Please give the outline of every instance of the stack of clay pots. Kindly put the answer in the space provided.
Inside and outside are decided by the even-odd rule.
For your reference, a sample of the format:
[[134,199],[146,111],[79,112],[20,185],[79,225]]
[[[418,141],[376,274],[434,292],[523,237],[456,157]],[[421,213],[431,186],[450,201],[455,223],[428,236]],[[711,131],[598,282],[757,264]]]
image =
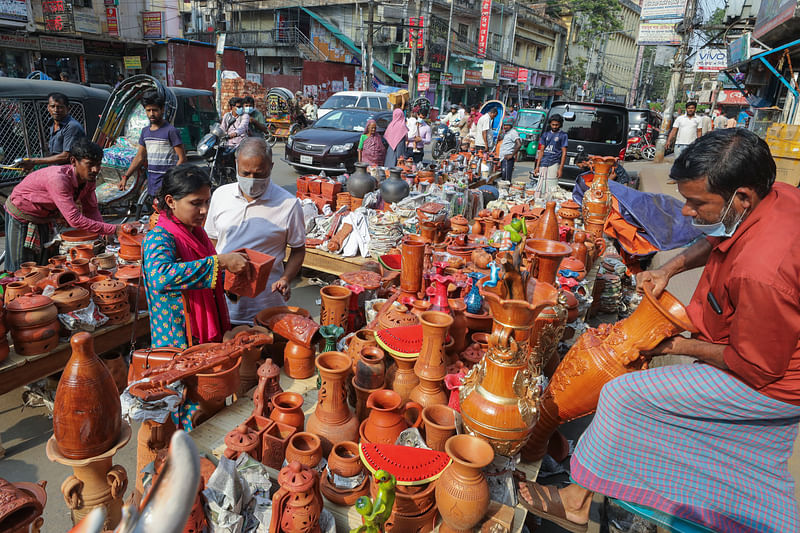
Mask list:
[[138,311],[147,310],[147,305],[145,285],[141,280],[141,266],[136,264],[127,265],[119,266],[113,276],[117,280],[121,281],[127,285],[127,289],[128,299],[131,311],[134,311],[134,308],[137,304],[137,291],[138,293]]
[[58,311],[52,299],[44,295],[25,294],[11,301],[6,308],[7,322],[10,328],[15,350],[19,355],[30,356],[45,353],[55,348],[58,344],[60,326],[57,317]]
[[128,286],[120,280],[104,280],[92,284],[91,288],[94,301],[101,313],[107,316],[109,320],[108,324],[121,324],[128,320],[131,313],[128,290]]

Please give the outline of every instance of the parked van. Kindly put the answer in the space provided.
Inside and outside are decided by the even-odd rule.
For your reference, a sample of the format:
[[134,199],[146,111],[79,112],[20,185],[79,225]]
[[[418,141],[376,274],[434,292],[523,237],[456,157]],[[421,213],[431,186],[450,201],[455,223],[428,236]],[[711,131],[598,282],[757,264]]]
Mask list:
[[317,119],[322,118],[325,114],[334,109],[341,108],[356,108],[374,111],[386,111],[391,109],[387,94],[377,92],[361,91],[344,91],[336,93],[328,98],[319,108],[317,114]]

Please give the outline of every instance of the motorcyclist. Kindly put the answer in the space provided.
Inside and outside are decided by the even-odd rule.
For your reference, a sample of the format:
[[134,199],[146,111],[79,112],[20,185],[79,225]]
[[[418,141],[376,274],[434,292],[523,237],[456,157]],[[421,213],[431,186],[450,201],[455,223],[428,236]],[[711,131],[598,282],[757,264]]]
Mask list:
[[449,127],[449,129],[455,133],[459,133],[461,121],[457,105],[452,105],[449,113],[443,118],[441,122]]

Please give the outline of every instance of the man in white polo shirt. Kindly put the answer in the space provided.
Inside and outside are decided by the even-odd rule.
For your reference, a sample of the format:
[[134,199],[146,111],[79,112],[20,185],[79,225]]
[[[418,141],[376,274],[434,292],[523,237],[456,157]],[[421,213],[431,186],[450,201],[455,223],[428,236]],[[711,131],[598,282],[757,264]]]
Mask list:
[[[302,210],[297,198],[269,179],[273,165],[271,148],[262,138],[249,137],[242,142],[236,152],[237,172],[237,183],[224,185],[215,191],[212,197],[205,225],[206,233],[215,244],[218,254],[242,248],[249,248],[275,257],[266,291],[254,298],[240,297],[236,302],[228,298],[228,307],[232,324],[251,324],[256,314],[265,308],[284,305],[290,295],[290,282],[298,274],[303,262],[305,253],[305,228]],[[290,251],[285,267],[283,262],[288,244]]]
[[666,145],[669,146],[674,140],[674,153],[676,158],[679,156],[682,150],[702,135],[702,128],[700,120],[695,114],[697,105],[694,101],[686,103],[686,113],[680,116],[674,121],[673,126],[668,136]]

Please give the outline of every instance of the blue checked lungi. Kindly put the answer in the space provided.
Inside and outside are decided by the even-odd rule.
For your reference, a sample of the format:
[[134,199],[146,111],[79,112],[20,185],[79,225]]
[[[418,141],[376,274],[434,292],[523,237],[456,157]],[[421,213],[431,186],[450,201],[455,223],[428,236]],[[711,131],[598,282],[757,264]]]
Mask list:
[[787,462],[792,453],[800,419],[800,407],[764,396],[726,372],[705,364],[664,367],[628,374],[610,382],[602,390],[594,420],[582,437],[571,461],[571,474],[574,482],[594,492],[657,509],[669,514],[699,523],[718,531],[735,532],[800,532],[793,478],[788,471]]

